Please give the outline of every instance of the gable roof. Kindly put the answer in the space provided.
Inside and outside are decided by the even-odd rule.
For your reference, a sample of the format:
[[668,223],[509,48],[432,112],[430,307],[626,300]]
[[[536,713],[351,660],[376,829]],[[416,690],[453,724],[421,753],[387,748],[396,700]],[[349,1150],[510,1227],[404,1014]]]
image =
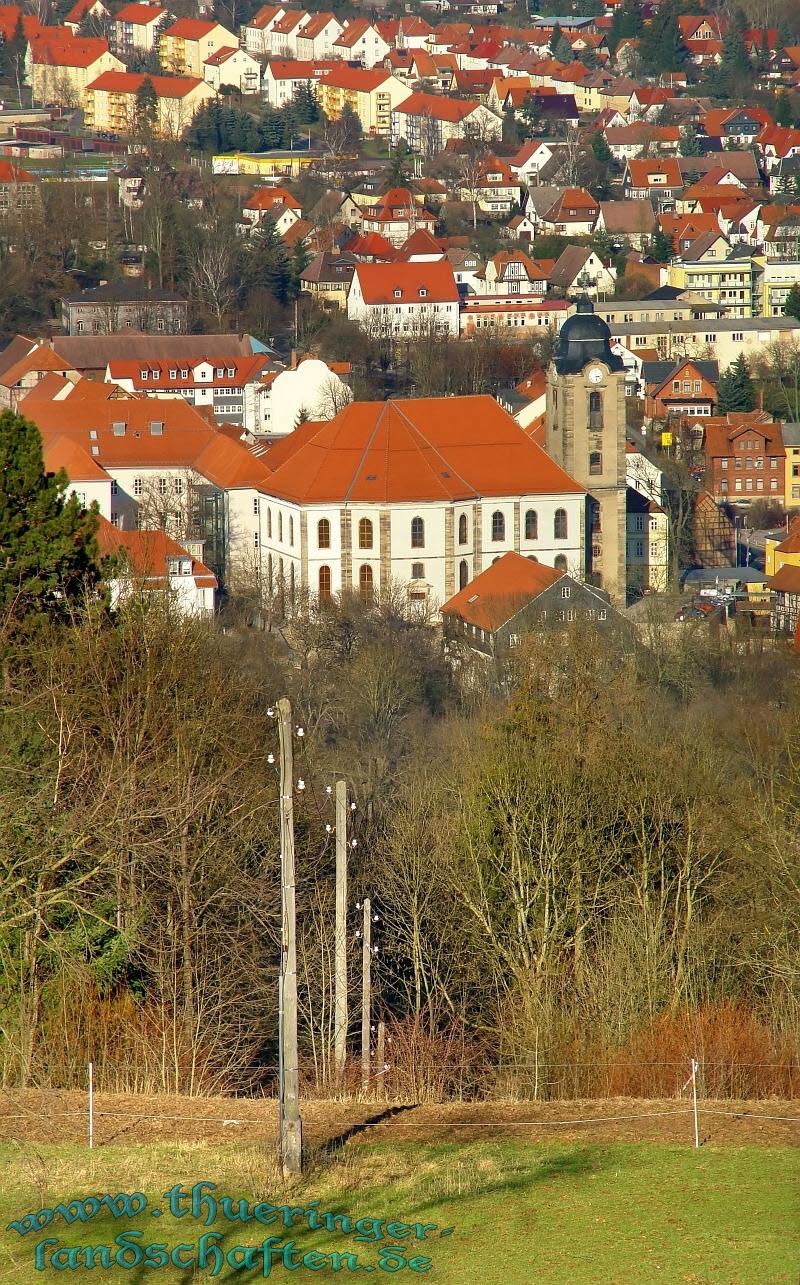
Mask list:
[[480,104],[471,100],[459,100],[445,96],[416,91],[392,110],[409,115],[419,115],[458,124],[475,111]]
[[156,4],[141,3],[134,0],[134,2],[123,6],[114,16],[114,21],[145,26],[160,19],[167,13],[167,9]]
[[125,569],[143,582],[142,587],[157,589],[167,588],[169,571],[168,560],[173,558],[191,561],[193,578],[197,587],[217,589],[217,581],[212,571],[205,564],[194,558],[179,544],[162,530],[123,530],[115,527],[102,516],[98,525],[97,540],[102,556],[118,556],[126,564]]
[[202,79],[192,77],[170,76],[151,76],[139,73],[112,70],[104,72],[87,86],[88,90],[99,92],[118,93],[135,95],[147,79],[149,80],[158,98],[180,99],[185,97],[199,86],[205,83]]
[[515,552],[508,552],[478,575],[444,604],[441,610],[443,615],[456,615],[468,623],[485,630],[494,631],[509,621],[524,607],[564,576],[564,572],[529,559]]
[[[358,264],[355,271],[364,301],[369,304],[394,304],[399,297],[401,302],[411,303],[424,299],[426,303],[458,302],[460,297],[451,264],[446,260],[427,262],[398,262],[390,264]],[[401,290],[401,296],[395,295],[397,290]]]
[[272,475],[266,488],[269,494],[298,503],[406,503],[521,494],[582,494],[584,489],[523,432],[519,425],[490,395],[432,398],[352,403],[331,420],[304,433],[291,451],[291,435],[286,449],[290,452]]

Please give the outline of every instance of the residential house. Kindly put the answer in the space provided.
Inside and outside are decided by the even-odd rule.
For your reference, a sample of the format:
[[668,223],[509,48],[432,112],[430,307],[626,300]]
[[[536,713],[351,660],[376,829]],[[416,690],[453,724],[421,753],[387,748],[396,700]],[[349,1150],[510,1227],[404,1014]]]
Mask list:
[[755,411],[748,413],[729,413],[725,416],[696,421],[698,428],[703,430],[703,447],[707,462],[707,486],[715,500],[747,504],[756,499],[770,498],[783,505],[785,494],[785,452],[779,423],[775,423],[767,412]]
[[800,522],[794,517],[784,538],[780,539],[768,537],[765,542],[765,573],[770,577],[777,575],[783,567],[789,567],[800,570]]
[[392,48],[383,37],[375,24],[366,19],[356,18],[348,21],[343,31],[332,44],[332,54],[346,61],[359,61],[365,68],[370,69],[382,63]]
[[670,260],[667,271],[667,284],[676,288],[690,291],[723,308],[729,317],[746,318],[758,315],[760,310],[760,266],[747,247],[733,247],[721,233],[702,234],[683,254]]
[[243,94],[255,94],[259,92],[261,81],[261,66],[257,59],[245,50],[238,47],[222,47],[208,57],[203,64],[203,79],[217,92],[228,86]]
[[592,235],[600,212],[599,202],[581,187],[529,189],[524,212],[535,218],[537,229],[540,233],[556,233],[575,237]]
[[649,199],[658,212],[673,210],[677,196],[685,186],[678,158],[633,158],[626,162],[622,182],[625,199]]
[[450,642],[462,642],[484,656],[502,658],[511,655],[522,646],[527,635],[588,625],[603,631],[620,629],[620,616],[602,591],[584,583],[574,576],[514,551],[508,551],[465,585],[441,607],[445,636]]
[[786,472],[784,492],[784,504],[787,509],[794,509],[800,506],[800,424],[794,423],[783,423],[782,428],[782,437],[785,453],[785,466]]
[[359,591],[366,601],[390,586],[405,586],[411,601],[435,608],[503,554],[514,550],[580,577],[584,564],[582,538],[585,492],[515,422],[490,395],[353,403],[326,424],[306,423],[272,447],[266,458],[273,468],[267,487],[271,514],[263,514],[259,543],[274,578],[316,594],[323,600],[345,591]]
[[159,55],[162,66],[170,74],[202,78],[206,60],[222,48],[238,48],[238,38],[220,23],[212,20],[189,18],[179,18],[175,23],[164,28],[159,35]]
[[358,261],[352,253],[337,250],[320,252],[311,260],[300,276],[301,288],[303,292],[310,295],[323,303],[331,303],[342,309],[347,308],[347,299],[355,268]]
[[570,245],[565,248],[547,277],[551,288],[561,294],[577,293],[593,298],[598,298],[613,292],[616,280],[616,271],[611,263],[605,263],[597,253],[588,246]]
[[645,361],[642,366],[642,381],[645,387],[645,420],[664,420],[672,416],[710,417],[714,415],[719,379],[719,365],[717,361],[686,358],[676,363],[669,361]]
[[535,295],[541,297],[546,293],[548,275],[540,265],[521,250],[499,251],[487,261],[483,276],[483,289],[478,292],[493,295],[508,293],[520,295]]
[[460,313],[460,331],[463,336],[469,337],[475,334],[493,332],[502,334],[503,338],[526,340],[540,332],[559,328],[574,309],[574,305],[569,301],[561,299],[544,299],[536,295],[522,296],[510,291],[506,288],[506,293],[490,295],[476,294],[462,298]]
[[[771,614],[771,627],[777,633],[785,633],[796,637],[800,620],[800,566],[795,562],[786,561],[781,565],[779,570],[768,579],[767,584],[770,592]],[[794,542],[796,538],[790,536],[789,540]]]
[[433,215],[423,206],[422,201],[407,188],[394,187],[390,189],[380,197],[374,206],[362,210],[361,216],[362,230],[365,235],[376,233],[386,239],[392,247],[401,247],[418,229],[433,233],[436,221]]
[[159,32],[168,19],[168,9],[153,0],[134,0],[134,2],[126,4],[114,15],[112,30],[112,41],[114,52],[123,57],[152,52],[156,48]]
[[288,9],[264,30],[264,41],[267,47],[267,56],[283,59],[297,58],[297,38],[299,32],[311,16],[304,10]]
[[265,56],[271,52],[269,41],[269,34],[272,28],[286,13],[286,9],[281,6],[275,6],[267,5],[260,8],[241,28],[243,45],[251,54]]
[[188,326],[188,304],[186,299],[174,291],[147,288],[144,284],[128,281],[85,290],[61,298],[62,324],[68,335],[107,335],[129,331],[157,334],[177,334],[185,332]]
[[146,80],[150,81],[157,100],[155,131],[164,137],[179,138],[205,104],[216,97],[215,90],[205,81],[195,77],[151,76],[123,71],[112,71],[104,73],[88,85],[84,95],[84,125],[91,129],[126,135],[134,128],[137,117],[137,94]]
[[304,25],[298,30],[296,40],[296,53],[298,59],[311,61],[334,58],[337,52],[333,45],[345,29],[333,12],[321,12],[312,15]]
[[114,558],[114,571],[110,582],[111,606],[115,608],[138,594],[157,594],[168,598],[182,614],[195,617],[213,615],[218,584],[216,576],[203,562],[162,530],[121,531],[101,516],[97,533],[98,546],[102,556]]
[[308,61],[274,59],[268,61],[264,69],[262,81],[262,93],[267,102],[274,108],[281,108],[292,102],[300,89],[311,89],[319,98],[319,83],[328,72],[338,67],[334,60],[324,61],[320,60]]
[[637,597],[649,592],[663,593],[667,591],[669,580],[669,520],[665,509],[653,499],[646,497],[638,490],[629,486],[626,491],[626,541],[627,591],[628,597]]
[[296,197],[286,187],[256,187],[242,208],[242,221],[255,229],[268,215],[273,217],[275,230],[278,236],[283,236],[288,229],[302,217],[302,207]]
[[310,420],[318,423],[332,419],[352,401],[352,392],[342,377],[350,374],[350,363],[327,363],[311,354],[303,357],[290,368],[277,374],[272,382],[270,392],[270,437],[277,438],[293,433],[301,422]]
[[227,357],[160,361],[143,359],[111,360],[104,377],[132,395],[160,399],[181,398],[194,407],[206,409],[219,421],[240,425],[250,433],[257,434],[271,431],[270,375],[274,378],[280,368],[264,353],[248,357]]
[[504,160],[492,155],[485,158],[481,165],[480,172],[462,180],[458,190],[462,200],[473,202],[483,213],[495,218],[507,217],[520,201],[523,189],[519,182],[514,178],[508,165]]
[[502,120],[486,107],[471,100],[462,100],[416,91],[404,98],[392,111],[391,126],[391,141],[393,147],[402,141],[413,151],[430,158],[444,150],[448,142],[473,135],[488,141],[497,141],[502,133]]
[[450,263],[442,260],[437,262],[379,264],[360,263],[356,266],[348,295],[347,308],[348,317],[372,335],[400,338],[440,334],[459,335],[459,293]]
[[393,113],[411,94],[410,89],[397,78],[381,68],[368,69],[343,66],[327,71],[318,81],[318,91],[320,106],[329,120],[337,120],[347,105],[357,115],[365,134],[389,137],[392,127]]
[[50,374],[57,374],[62,381],[75,381],[80,377],[69,360],[57,355],[48,347],[22,336],[16,336],[0,354],[0,409],[16,410],[20,402]]
[[0,217],[7,215],[16,215],[25,211],[39,208],[41,201],[39,186],[34,176],[15,162],[4,158],[0,158]]
[[85,106],[85,89],[102,73],[110,71],[124,71],[124,64],[110,52],[108,41],[101,38],[74,38],[64,28],[64,38],[42,37],[30,41],[26,58],[27,77],[31,87],[32,98],[42,103],[70,107]]
[[607,233],[614,243],[620,245],[627,244],[638,250],[644,251],[656,228],[656,219],[652,204],[649,199],[643,198],[623,201],[601,201],[596,229]]

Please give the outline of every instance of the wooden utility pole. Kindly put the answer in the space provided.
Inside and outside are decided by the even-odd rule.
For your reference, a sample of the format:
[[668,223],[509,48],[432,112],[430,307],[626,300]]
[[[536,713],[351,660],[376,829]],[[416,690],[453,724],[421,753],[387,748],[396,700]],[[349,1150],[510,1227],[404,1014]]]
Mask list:
[[369,1091],[370,1073],[370,1039],[371,1005],[371,900],[368,896],[363,903],[362,980],[361,1048],[362,1096],[366,1097]]
[[386,1072],[385,1049],[385,1021],[378,1021],[377,1032],[376,1057],[376,1085],[378,1098],[382,1100],[386,1098]]
[[279,700],[281,862],[281,924],[280,1055],[280,1152],[284,1176],[302,1173],[302,1124],[299,1105],[298,1022],[294,828],[293,805],[293,736],[291,703],[286,697]]
[[336,782],[335,802],[336,865],[335,918],[335,965],[334,1038],[334,1059],[337,1085],[341,1087],[345,1069],[348,1022],[347,967],[347,787],[344,779]]

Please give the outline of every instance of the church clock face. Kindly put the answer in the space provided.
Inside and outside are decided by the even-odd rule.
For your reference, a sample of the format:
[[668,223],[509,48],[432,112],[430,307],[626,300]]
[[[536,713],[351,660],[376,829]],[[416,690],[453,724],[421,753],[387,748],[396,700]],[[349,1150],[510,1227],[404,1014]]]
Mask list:
[[588,380],[594,384],[602,383],[603,375],[601,370],[595,367],[589,370],[588,375]]

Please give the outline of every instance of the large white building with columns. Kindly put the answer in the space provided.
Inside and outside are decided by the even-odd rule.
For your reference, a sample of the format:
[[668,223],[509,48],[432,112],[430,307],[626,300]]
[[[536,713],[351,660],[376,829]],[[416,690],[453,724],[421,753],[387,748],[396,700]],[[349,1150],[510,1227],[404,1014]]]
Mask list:
[[346,591],[359,591],[366,597],[390,586],[407,587],[410,597],[437,606],[503,554],[512,550],[580,576],[584,569],[586,492],[489,395],[352,403],[327,423],[306,423],[271,448],[264,459],[271,471],[253,515],[253,541],[259,557],[261,578],[276,592],[303,589],[324,598]]

